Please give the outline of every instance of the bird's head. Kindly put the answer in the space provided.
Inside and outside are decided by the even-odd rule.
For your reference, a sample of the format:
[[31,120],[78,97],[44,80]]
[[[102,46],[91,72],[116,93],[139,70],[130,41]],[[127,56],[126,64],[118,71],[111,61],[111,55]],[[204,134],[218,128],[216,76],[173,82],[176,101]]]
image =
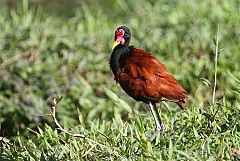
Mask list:
[[118,46],[123,46],[121,47],[128,46],[130,42],[131,36],[130,30],[125,26],[120,26],[120,28],[119,26],[115,32],[115,36],[114,40],[115,42],[113,44],[112,49],[116,48]]

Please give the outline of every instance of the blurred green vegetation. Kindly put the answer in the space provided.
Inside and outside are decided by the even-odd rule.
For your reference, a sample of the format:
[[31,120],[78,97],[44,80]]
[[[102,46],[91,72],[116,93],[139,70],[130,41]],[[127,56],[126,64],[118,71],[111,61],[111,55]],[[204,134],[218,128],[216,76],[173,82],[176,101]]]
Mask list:
[[[167,1],[163,0],[153,1],[124,1],[120,0],[98,1],[89,0],[69,2],[65,0],[57,1],[29,1],[25,0],[20,3],[16,1],[1,1],[0,30],[0,134],[0,156],[14,160],[24,158],[34,160],[51,160],[70,159],[79,160],[83,159],[98,160],[106,159],[118,160],[123,158],[143,160],[147,159],[178,160],[227,160],[240,158],[240,123],[238,118],[240,113],[240,56],[239,52],[240,32],[240,4],[238,0],[226,1],[222,0],[202,1]],[[161,108],[167,131],[164,136],[158,136],[154,143],[147,142],[147,135],[154,130],[154,121],[146,105],[136,102],[127,96],[115,82],[108,64],[115,29],[122,24],[127,25],[132,31],[132,44],[145,49],[155,55],[175,76],[189,93],[190,97],[186,104],[186,110],[180,112],[175,104],[164,103]],[[91,138],[117,151],[118,155],[96,145],[91,145],[84,139],[70,137],[54,130],[55,125],[49,115],[48,98],[53,95],[63,96],[63,100],[58,104],[57,115],[61,123],[68,129],[82,132]],[[219,47],[224,50],[219,54],[217,80],[217,105],[215,111],[219,111],[214,116],[210,113],[210,106],[214,74],[214,57],[215,47],[213,41],[216,33],[219,23]]]

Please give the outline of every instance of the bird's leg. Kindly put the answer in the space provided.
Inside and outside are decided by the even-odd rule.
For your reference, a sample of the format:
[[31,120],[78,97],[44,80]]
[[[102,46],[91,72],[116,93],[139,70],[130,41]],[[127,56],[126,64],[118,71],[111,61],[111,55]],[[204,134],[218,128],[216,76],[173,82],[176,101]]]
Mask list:
[[159,132],[161,134],[165,133],[164,132],[164,125],[159,114],[155,103],[151,103],[150,101],[149,105],[153,116],[156,124],[156,128],[157,132]]

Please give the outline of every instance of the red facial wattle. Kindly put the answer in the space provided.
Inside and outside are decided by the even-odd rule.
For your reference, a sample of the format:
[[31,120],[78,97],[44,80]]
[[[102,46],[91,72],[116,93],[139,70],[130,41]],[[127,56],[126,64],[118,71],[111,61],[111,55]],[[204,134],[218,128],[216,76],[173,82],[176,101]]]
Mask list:
[[121,45],[124,45],[125,41],[125,40],[122,36],[118,36],[116,39],[117,42],[121,43]]
[[123,45],[125,44],[125,40],[124,37],[125,31],[123,29],[119,29],[115,31],[115,42],[113,44],[112,49],[113,49],[120,44]]
[[115,32],[116,38],[115,42],[116,41],[120,43],[122,44],[120,45],[124,45],[125,41],[125,39],[123,37],[125,33],[126,32],[122,29],[120,29]]

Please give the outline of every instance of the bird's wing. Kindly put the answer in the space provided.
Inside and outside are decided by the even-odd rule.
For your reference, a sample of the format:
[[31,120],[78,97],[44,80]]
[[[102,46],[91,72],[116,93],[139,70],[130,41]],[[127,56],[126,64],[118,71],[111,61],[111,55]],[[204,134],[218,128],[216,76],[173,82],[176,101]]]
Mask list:
[[[124,84],[125,88],[129,89],[129,90],[133,95],[137,95],[143,97],[155,100],[161,99],[163,97],[172,100],[184,100],[187,96],[187,92],[179,85],[177,81],[173,76],[166,68],[163,64],[159,62],[156,58],[149,53],[141,49],[133,49],[131,56],[124,62],[123,67],[121,71],[118,76],[119,82],[120,84]],[[121,83],[122,79],[124,82]]]

